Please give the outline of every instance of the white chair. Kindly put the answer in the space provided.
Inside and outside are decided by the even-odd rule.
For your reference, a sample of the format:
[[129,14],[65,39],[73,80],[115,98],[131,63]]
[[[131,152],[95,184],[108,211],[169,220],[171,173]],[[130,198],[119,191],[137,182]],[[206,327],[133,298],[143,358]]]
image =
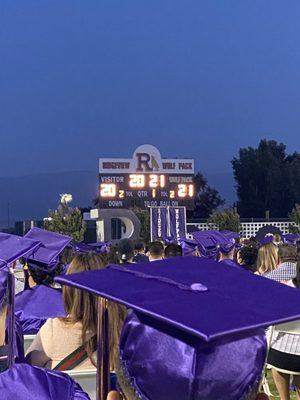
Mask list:
[[34,339],[35,339],[36,335],[24,335],[24,353],[26,354],[28,349],[29,349],[30,346]]
[[96,369],[76,370],[69,370],[63,371],[66,373],[75,380],[90,397],[91,400],[96,400]]

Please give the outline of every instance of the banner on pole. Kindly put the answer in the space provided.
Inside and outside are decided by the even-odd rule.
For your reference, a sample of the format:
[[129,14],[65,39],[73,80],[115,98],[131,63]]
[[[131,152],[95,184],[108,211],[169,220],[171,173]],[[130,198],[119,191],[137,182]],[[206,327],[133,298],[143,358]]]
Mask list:
[[170,239],[177,243],[180,238],[186,237],[186,207],[150,207],[150,218],[151,240],[152,242],[158,238],[162,238],[163,240]]

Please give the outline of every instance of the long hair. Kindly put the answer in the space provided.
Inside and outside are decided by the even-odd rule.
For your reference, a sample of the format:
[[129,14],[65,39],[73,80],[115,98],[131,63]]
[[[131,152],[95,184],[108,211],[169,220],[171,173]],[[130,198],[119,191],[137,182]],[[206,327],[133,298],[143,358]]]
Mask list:
[[257,270],[261,275],[272,271],[278,266],[278,247],[272,243],[268,243],[260,247],[258,252],[257,265]]
[[[65,286],[63,288],[63,302],[68,316],[62,319],[65,323],[72,324],[79,322],[82,324],[82,343],[93,365],[96,366],[96,361],[93,356],[93,354],[97,347],[97,334],[98,312],[97,307],[98,301],[98,297],[88,292]],[[125,317],[124,311],[121,307],[114,303],[108,301],[109,327],[109,341],[110,359],[111,369],[115,366],[113,361],[118,348],[119,338],[123,321]],[[70,274],[93,270],[102,269],[107,265],[107,259],[105,255],[90,252],[76,255],[69,267],[67,274]]]

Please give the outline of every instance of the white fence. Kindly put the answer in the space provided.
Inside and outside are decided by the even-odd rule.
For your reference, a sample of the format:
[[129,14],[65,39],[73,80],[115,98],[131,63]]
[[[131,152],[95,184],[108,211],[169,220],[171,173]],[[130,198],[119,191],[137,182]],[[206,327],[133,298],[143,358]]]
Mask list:
[[[291,223],[290,221],[267,221],[263,222],[242,222],[241,225],[242,229],[241,234],[242,237],[249,238],[256,235],[257,232],[263,227],[272,225],[280,229],[283,234],[289,233],[289,229],[291,225],[295,226],[295,223]],[[201,222],[202,223],[187,223],[187,232],[191,232],[194,230],[200,230],[205,231],[211,229],[215,229],[216,226]],[[187,233],[187,237],[192,238],[191,233]]]

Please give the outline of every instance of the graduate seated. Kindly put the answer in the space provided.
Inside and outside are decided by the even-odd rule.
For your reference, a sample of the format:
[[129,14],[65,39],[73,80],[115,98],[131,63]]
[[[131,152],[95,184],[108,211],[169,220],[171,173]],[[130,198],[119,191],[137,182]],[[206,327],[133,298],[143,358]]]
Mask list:
[[65,312],[62,299],[62,292],[60,288],[54,287],[54,277],[58,275],[62,272],[62,267],[59,256],[70,242],[72,238],[60,234],[36,228],[33,228],[24,236],[28,239],[39,241],[42,245],[36,252],[29,257],[25,259],[29,274],[26,286],[30,286],[25,290],[17,294],[15,301],[15,312],[22,326],[24,335],[31,335],[36,334],[48,318],[59,316],[65,316]]
[[130,264],[134,263],[134,244],[132,240],[130,239],[121,239],[117,244],[116,249],[116,253],[115,251],[117,263],[122,264]]
[[134,253],[133,262],[135,263],[148,262],[149,260],[145,253],[145,245],[143,241],[141,240],[137,240],[134,245]]
[[258,249],[256,246],[252,246],[248,245],[247,246],[243,246],[237,253],[237,260],[239,265],[243,268],[251,272],[255,273],[257,269],[257,265]]
[[182,247],[180,245],[173,243],[167,245],[164,251],[164,256],[165,258],[178,257],[183,255]]
[[[290,288],[245,272],[240,268],[229,268],[225,265],[201,257],[181,257],[147,264],[130,269],[115,265],[112,265],[100,271],[90,271],[84,274],[68,275],[56,278],[61,284],[96,294],[110,301],[113,300],[131,309],[125,321],[121,334],[117,364],[118,381],[124,398],[128,400],[189,400],[193,399],[214,400],[254,400],[259,389],[265,363],[267,348],[264,331],[267,326],[297,319],[299,315],[300,292]],[[101,369],[105,381],[108,358],[103,356],[98,365]],[[108,344],[103,337],[99,337],[103,354],[106,354]],[[264,304],[263,312],[257,308],[257,304]],[[285,309],[277,306],[284,303],[288,305]],[[101,300],[102,314],[105,302]]]
[[[97,297],[91,294],[67,287],[63,287],[63,301],[66,312],[66,317],[50,318],[41,328],[28,350],[26,360],[30,364],[51,369],[66,370],[78,369],[77,370],[96,368],[96,357],[97,343],[96,339],[97,327]],[[102,269],[106,266],[106,255],[91,253],[78,253],[71,263],[66,275],[70,275],[81,272]],[[112,303],[109,308],[111,321],[110,339],[111,347],[111,354],[114,358],[118,342],[122,323],[124,316],[120,308],[116,304]],[[112,362],[112,369],[115,367]]]
[[[36,242],[9,235],[5,241],[0,240],[0,398],[4,400],[27,400],[31,399],[48,400],[64,399],[65,400],[89,400],[89,396],[68,376],[59,372],[49,371],[26,364],[14,364],[13,340],[14,334],[14,314],[10,311],[13,309],[14,295],[14,281],[13,270],[11,266],[19,256],[25,255],[30,251],[36,249]],[[5,334],[5,327],[9,326],[8,335]]]
[[151,242],[148,246],[148,250],[147,255],[149,259],[150,262],[161,260],[164,258],[164,246],[159,240]]

